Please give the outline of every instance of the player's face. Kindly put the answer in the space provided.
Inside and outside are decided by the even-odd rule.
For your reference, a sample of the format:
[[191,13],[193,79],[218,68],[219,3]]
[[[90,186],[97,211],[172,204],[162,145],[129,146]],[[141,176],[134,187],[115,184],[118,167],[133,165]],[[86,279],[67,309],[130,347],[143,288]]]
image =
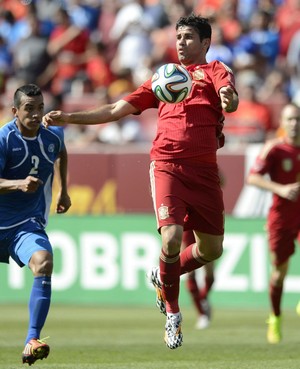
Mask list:
[[285,130],[287,137],[294,141],[296,141],[300,142],[300,109],[297,108],[291,105],[285,108],[282,113],[282,125]]
[[184,65],[199,64],[206,64],[206,53],[208,48],[210,44],[210,39],[205,39],[201,41],[199,36],[197,32],[191,27],[182,26],[178,28],[176,36],[177,37],[176,46],[178,58],[180,62]]
[[35,137],[40,127],[40,126],[44,112],[44,104],[42,96],[34,96],[32,97],[24,95],[21,99],[21,105],[17,108],[13,107],[13,112],[17,120],[17,124],[20,131],[25,137]]

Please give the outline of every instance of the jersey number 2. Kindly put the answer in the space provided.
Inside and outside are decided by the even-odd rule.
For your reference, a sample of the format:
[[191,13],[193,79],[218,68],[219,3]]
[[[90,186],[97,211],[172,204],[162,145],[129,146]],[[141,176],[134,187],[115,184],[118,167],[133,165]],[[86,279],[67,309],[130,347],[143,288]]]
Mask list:
[[36,175],[38,174],[39,158],[38,156],[33,155],[31,158],[32,165],[32,169],[30,171],[29,175]]

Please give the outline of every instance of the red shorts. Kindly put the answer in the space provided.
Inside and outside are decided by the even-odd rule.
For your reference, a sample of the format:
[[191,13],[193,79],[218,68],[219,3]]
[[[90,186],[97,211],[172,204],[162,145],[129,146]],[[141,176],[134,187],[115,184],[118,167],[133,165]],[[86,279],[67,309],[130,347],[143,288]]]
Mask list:
[[269,247],[270,251],[275,254],[275,259],[273,260],[273,264],[278,266],[284,263],[294,254],[295,250],[295,242],[299,234],[299,229],[281,229],[270,226],[272,225],[267,225],[268,229]]
[[192,229],[201,232],[214,235],[224,235],[224,211],[223,196],[221,188],[218,168],[217,164],[211,163],[196,163],[190,165],[179,163],[160,161],[153,161],[150,166],[150,174],[151,188],[158,230],[163,226],[174,224],[181,225],[187,230]]

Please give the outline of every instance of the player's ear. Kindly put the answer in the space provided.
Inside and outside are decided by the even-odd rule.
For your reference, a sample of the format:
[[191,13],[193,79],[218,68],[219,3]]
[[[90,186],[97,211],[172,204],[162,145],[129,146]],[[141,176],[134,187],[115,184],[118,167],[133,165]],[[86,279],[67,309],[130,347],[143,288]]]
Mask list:
[[18,109],[13,106],[12,108],[12,112],[15,117],[19,117],[18,116],[17,112],[18,114]]

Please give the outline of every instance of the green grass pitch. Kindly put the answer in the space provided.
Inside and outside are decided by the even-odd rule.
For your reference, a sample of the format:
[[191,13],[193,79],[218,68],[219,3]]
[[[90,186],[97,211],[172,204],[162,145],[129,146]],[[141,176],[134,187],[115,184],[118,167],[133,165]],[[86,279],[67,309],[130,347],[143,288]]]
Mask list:
[[[215,307],[212,324],[207,330],[201,331],[194,330],[195,312],[191,307],[183,308],[183,320],[184,345],[176,350],[169,350],[163,343],[164,316],[157,311],[155,307],[132,307],[74,306],[53,304],[46,325],[43,330],[42,337],[49,336],[48,342],[51,348],[50,356],[45,360],[36,362],[31,368],[40,369],[196,369],[300,369],[299,345],[300,341],[300,319],[293,310],[284,311],[283,320],[283,342],[277,345],[271,345],[266,342],[266,319],[268,311],[250,310],[223,309]],[[21,353],[27,325],[27,307],[23,305],[0,305],[0,369],[13,369],[29,367],[21,364]]]

